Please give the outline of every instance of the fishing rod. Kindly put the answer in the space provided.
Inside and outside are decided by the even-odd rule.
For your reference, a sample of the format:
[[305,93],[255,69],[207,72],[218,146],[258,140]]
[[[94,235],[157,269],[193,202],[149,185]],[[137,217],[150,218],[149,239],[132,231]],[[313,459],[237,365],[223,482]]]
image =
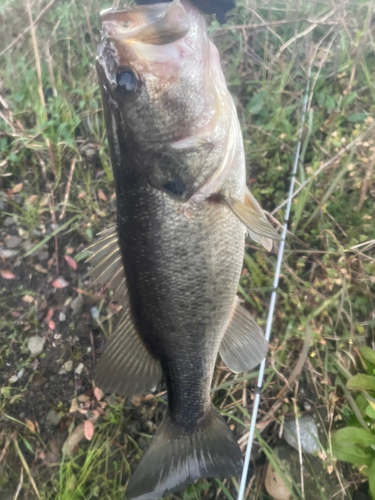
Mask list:
[[[310,64],[307,75],[307,81],[302,109],[302,114],[297,146],[291,176],[289,191],[285,213],[282,235],[282,239],[279,248],[274,278],[266,327],[265,336],[266,341],[269,342],[271,333],[278,288],[285,244],[285,240],[290,220],[290,214],[295,182],[299,160],[302,141],[303,129],[305,121],[310,84],[311,68]],[[243,500],[247,477],[248,473],[257,417],[259,408],[260,398],[263,382],[266,359],[264,359],[260,366],[255,396],[250,428],[248,441],[245,458],[237,500]]]

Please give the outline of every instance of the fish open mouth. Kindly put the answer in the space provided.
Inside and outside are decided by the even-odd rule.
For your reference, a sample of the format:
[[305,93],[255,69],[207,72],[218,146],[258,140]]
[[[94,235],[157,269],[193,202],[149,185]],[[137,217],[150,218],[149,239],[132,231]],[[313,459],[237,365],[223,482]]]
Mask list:
[[132,8],[120,10],[112,9],[106,10],[101,13],[101,21],[103,28],[103,34],[110,38],[129,43],[137,41],[152,45],[164,45],[180,39],[186,35],[189,30],[190,26],[189,20],[185,9],[180,0],[176,0],[169,2],[139,6]]

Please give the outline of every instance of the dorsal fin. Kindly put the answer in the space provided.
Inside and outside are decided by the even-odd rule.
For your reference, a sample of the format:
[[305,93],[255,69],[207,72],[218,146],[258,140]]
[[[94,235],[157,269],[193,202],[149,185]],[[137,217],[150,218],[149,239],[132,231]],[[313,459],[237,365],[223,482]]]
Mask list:
[[240,304],[238,299],[236,299],[230,323],[220,346],[219,353],[224,362],[230,370],[236,373],[248,371],[258,365],[265,358],[268,348],[268,344],[260,327],[253,319],[248,311]]

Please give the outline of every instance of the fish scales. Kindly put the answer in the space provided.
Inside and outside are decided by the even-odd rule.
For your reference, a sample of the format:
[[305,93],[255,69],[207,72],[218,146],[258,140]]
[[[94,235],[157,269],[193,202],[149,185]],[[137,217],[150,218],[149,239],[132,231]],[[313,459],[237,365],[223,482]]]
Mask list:
[[234,103],[227,89],[217,50],[207,36],[203,15],[187,0],[174,0],[169,3],[139,6],[131,9],[105,11],[102,16],[102,40],[98,48],[97,69],[102,94],[104,113],[117,194],[117,226],[109,229],[90,247],[95,281],[113,288],[115,298],[123,308],[123,317],[107,344],[96,370],[95,381],[106,392],[117,392],[125,396],[147,392],[164,378],[168,394],[168,408],[165,419],[131,478],[126,494],[129,499],[158,499],[201,477],[230,477],[239,473],[242,466],[242,455],[234,436],[210,400],[210,390],[218,352],[230,370],[239,372],[251,369],[264,359],[267,347],[262,331],[235,296],[243,262],[245,232],[269,250],[279,237],[266,218],[260,206],[246,186],[245,160],[241,132]]
[[[203,416],[210,406],[210,390],[213,371],[220,342],[226,330],[236,293],[243,260],[245,229],[225,207],[209,200],[185,210],[181,210],[181,203],[172,199],[166,194],[144,185],[141,180],[138,184],[125,183],[121,220],[118,225],[131,306],[137,328],[145,344],[162,365],[168,389],[169,401],[169,411],[175,420],[188,425],[194,425],[197,419]],[[241,191],[240,185],[236,191]]]

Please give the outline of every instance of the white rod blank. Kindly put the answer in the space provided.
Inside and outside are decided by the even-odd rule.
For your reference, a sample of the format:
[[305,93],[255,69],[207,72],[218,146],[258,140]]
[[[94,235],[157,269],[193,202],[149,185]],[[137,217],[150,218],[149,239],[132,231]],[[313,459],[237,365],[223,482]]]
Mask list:
[[[294,163],[291,176],[288,199],[285,212],[284,224],[282,234],[282,240],[279,247],[275,272],[265,333],[265,338],[269,343],[271,332],[274,312],[276,301],[278,287],[286,237],[288,226],[296,176],[302,141],[303,128],[305,121],[310,83],[311,67],[310,65],[307,76],[307,82],[304,99],[302,112],[301,123]],[[264,359],[260,366],[254,403],[248,441],[242,475],[237,500],[243,500],[249,467],[252,448],[257,417],[264,374],[266,360]]]

